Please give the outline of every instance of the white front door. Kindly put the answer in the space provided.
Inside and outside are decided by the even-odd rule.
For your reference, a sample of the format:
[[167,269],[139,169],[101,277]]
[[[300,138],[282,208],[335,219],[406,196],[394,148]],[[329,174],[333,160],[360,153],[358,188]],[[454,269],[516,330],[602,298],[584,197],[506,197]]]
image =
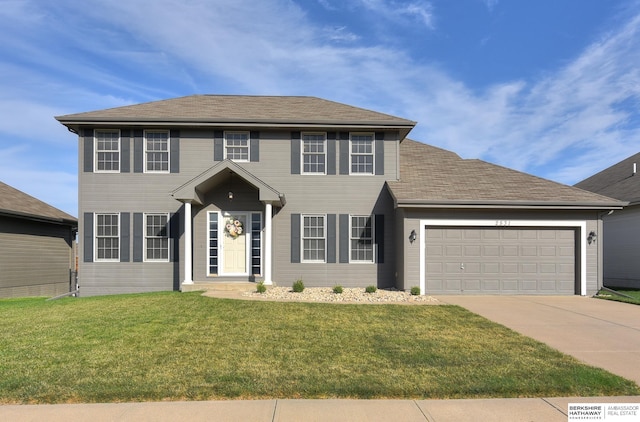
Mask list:
[[250,226],[249,215],[245,213],[229,212],[224,212],[222,215],[222,252],[222,274],[227,275],[248,275],[248,257],[250,234]]

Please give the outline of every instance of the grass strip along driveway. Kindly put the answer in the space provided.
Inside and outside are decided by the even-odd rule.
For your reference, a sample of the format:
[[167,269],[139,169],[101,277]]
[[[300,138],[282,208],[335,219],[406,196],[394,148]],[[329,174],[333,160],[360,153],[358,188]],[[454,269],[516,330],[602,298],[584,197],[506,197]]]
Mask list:
[[546,346],[456,306],[345,305],[228,300],[203,297],[198,293],[172,292],[45,301],[41,299],[0,300],[0,403],[35,403],[284,398],[447,398],[638,395],[640,390],[633,382],[581,363]]

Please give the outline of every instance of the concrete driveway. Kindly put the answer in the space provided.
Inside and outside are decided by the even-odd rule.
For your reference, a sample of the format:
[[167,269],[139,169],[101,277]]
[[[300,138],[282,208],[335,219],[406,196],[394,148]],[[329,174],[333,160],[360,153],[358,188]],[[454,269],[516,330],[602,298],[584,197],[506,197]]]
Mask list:
[[640,386],[640,310],[640,306],[588,297],[574,296],[435,296],[444,303],[458,305],[482,316],[544,343],[587,364],[605,369],[610,372],[634,381]]

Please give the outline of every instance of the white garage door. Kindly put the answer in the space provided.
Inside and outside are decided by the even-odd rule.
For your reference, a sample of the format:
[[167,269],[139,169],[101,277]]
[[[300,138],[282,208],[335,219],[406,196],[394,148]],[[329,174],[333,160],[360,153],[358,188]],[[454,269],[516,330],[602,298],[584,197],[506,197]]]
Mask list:
[[426,294],[433,294],[576,294],[576,266],[575,229],[518,228],[428,227],[426,231]]

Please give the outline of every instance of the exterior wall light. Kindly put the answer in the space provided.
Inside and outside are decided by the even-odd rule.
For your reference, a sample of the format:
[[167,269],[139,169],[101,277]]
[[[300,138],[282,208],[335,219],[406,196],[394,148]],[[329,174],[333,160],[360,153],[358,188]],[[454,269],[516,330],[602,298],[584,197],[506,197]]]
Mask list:
[[588,236],[587,238],[587,242],[590,244],[596,241],[597,235],[594,231],[591,231]]
[[411,244],[412,243],[416,240],[417,235],[415,230],[412,230],[408,238]]

